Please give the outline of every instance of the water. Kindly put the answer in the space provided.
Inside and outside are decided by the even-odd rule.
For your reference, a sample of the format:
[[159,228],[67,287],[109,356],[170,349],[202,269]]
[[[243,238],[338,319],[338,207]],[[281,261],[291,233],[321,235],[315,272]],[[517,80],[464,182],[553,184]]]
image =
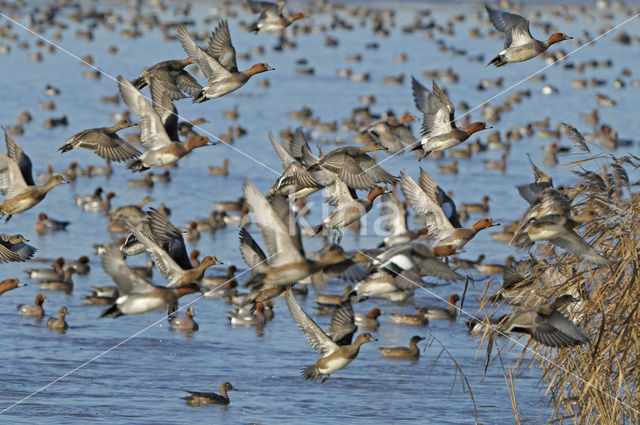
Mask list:
[[[2,423],[249,423],[298,423],[391,422],[457,424],[473,423],[473,405],[468,393],[463,392],[452,360],[440,355],[441,347],[434,339],[416,363],[383,361],[375,347],[406,344],[413,334],[431,336],[441,342],[456,360],[470,382],[480,423],[509,423],[514,420],[500,363],[493,363],[483,380],[483,350],[466,332],[465,322],[434,322],[424,329],[393,325],[384,314],[376,336],[381,342],[365,345],[356,361],[322,385],[305,382],[298,376],[301,368],[319,358],[290,318],[283,301],[278,298],[273,321],[261,332],[230,327],[225,315],[231,308],[221,300],[203,298],[194,304],[200,330],[191,336],[169,331],[161,312],[116,319],[98,319],[101,308],[84,306],[81,297],[89,286],[111,284],[93,253],[92,244],[116,239],[105,232],[107,221],[102,214],[83,212],[71,202],[73,194],[92,192],[97,185],[117,192],[113,206],[135,203],[147,195],[173,209],[172,221],[178,225],[209,214],[212,201],[237,199],[246,177],[264,192],[278,176],[236,150],[240,150],[278,172],[282,169],[266,135],[299,124],[285,114],[307,104],[323,122],[347,117],[361,95],[376,94],[375,113],[390,109],[415,113],[407,77],[402,86],[381,84],[383,75],[416,75],[426,86],[430,82],[421,76],[426,69],[453,67],[461,76],[458,84],[444,84],[455,104],[463,100],[473,107],[499,93],[501,89],[474,90],[480,78],[505,77],[505,89],[544,66],[540,59],[496,69],[467,61],[466,57],[439,53],[435,41],[424,41],[422,32],[402,36],[396,29],[412,20],[416,3],[397,3],[396,28],[388,38],[374,37],[369,27],[331,33],[341,41],[335,49],[323,45],[324,34],[297,36],[298,49],[274,53],[275,36],[241,33],[234,18],[229,25],[238,53],[259,45],[268,47],[264,57],[253,56],[251,63],[265,60],[278,71],[258,76],[237,93],[200,105],[178,102],[179,113],[188,118],[206,117],[205,130],[215,135],[225,132],[231,123],[222,119],[222,112],[238,104],[241,124],[249,133],[229,147],[202,148],[171,170],[173,181],[147,190],[127,186],[131,174],[117,163],[112,178],[79,178],[75,183],[54,189],[40,206],[13,218],[2,232],[24,234],[39,249],[38,256],[48,258],[91,255],[92,273],[74,278],[76,288],[71,296],[49,291],[45,311],[53,316],[62,304],[70,308],[69,330],[62,336],[15,314],[15,305],[32,302],[39,289],[33,284],[4,294],[0,299],[4,364],[0,409],[5,408],[80,366],[90,362],[2,415]],[[63,170],[70,161],[99,165],[101,160],[86,150],[60,154],[55,150],[71,135],[85,128],[112,125],[108,115],[124,107],[100,103],[99,97],[116,94],[116,83],[104,74],[99,81],[80,78],[86,67],[62,51],[45,55],[41,64],[27,61],[37,38],[14,26],[13,32],[32,46],[27,52],[15,47],[0,63],[5,85],[0,94],[3,125],[14,123],[22,109],[29,108],[35,119],[17,139],[33,160],[35,173],[45,171],[48,162]],[[601,119],[618,130],[622,138],[636,139],[637,119],[634,108],[638,88],[613,89],[612,82],[624,67],[637,68],[629,48],[611,42],[616,32],[569,57],[571,62],[613,58],[613,68],[589,70],[584,76],[555,66],[544,71],[548,82],[561,90],[555,97],[540,94],[544,83],[524,81],[516,89],[531,89],[532,94],[493,126],[502,131],[550,115],[553,122],[568,121],[587,131],[577,114],[595,109],[594,95],[599,91],[617,99],[617,108],[600,108]],[[534,136],[513,145],[505,173],[484,170],[483,159],[499,159],[500,151],[488,151],[460,161],[459,175],[439,175],[436,166],[450,161],[424,160],[420,165],[460,202],[478,202],[483,194],[491,196],[491,218],[513,220],[525,206],[513,186],[532,180],[525,152],[541,165],[541,147],[550,141]],[[88,23],[70,24],[64,31],[60,46],[80,57],[93,54],[96,66],[113,77],[120,74],[132,79],[151,63],[185,56],[177,41],[166,42],[155,28],[136,41],[120,38],[121,24],[112,33],[99,26],[91,43],[73,36]],[[520,416],[534,423],[544,422],[550,412],[535,369],[525,369],[515,383]],[[404,305],[377,300],[355,307],[362,312],[377,304],[385,313],[412,312],[415,305],[445,304],[436,298],[463,291],[459,283],[419,292]],[[234,228],[228,228],[188,246],[242,267]],[[185,405],[181,388],[213,392],[226,379],[240,390],[230,393],[231,406],[192,408]],[[502,40],[468,39],[469,28],[478,22],[457,23],[454,37],[434,37],[489,59],[501,48]],[[570,23],[544,15],[567,33],[580,37],[585,29],[593,34],[628,17],[617,11],[609,21],[592,8],[595,25],[579,18]],[[487,262],[500,263],[513,249],[493,241],[486,230],[465,248],[465,258],[485,253]],[[39,211],[73,222],[68,231],[38,237],[32,227]],[[397,175],[404,167],[417,179],[419,165],[411,154],[384,161],[384,168]],[[61,89],[55,112],[35,109],[47,82]],[[342,245],[347,249],[376,247],[381,237],[368,233],[359,237],[348,231]],[[347,66],[371,73],[371,82],[353,83],[336,76],[336,69]],[[555,167],[544,166],[557,183],[571,183],[573,178],[563,165],[577,157],[570,153]],[[439,23],[454,13],[472,13],[476,9],[440,4],[433,7],[433,16]],[[473,315],[485,281],[479,281],[468,289],[464,310]],[[572,89],[570,79],[592,77],[607,79],[605,87]],[[208,175],[207,165],[220,165],[225,157],[231,160],[231,174],[226,178]],[[48,116],[68,115],[70,126],[46,130],[41,125]],[[294,61],[305,56],[316,71],[314,76],[296,75]],[[201,21],[212,5],[199,1],[192,8],[200,29],[206,28]],[[3,276],[23,276],[22,270],[38,264],[5,264]],[[317,223],[322,219],[319,193],[310,199],[316,205],[307,221]],[[339,137],[350,141],[351,133],[313,133],[314,142]],[[363,52],[362,63],[345,63],[346,54]],[[502,353],[505,364],[513,363],[521,348]],[[394,62],[394,55],[405,51],[410,56],[407,63]],[[364,44],[375,39],[381,45],[379,50],[363,50]],[[637,19],[623,27],[628,33],[638,34]],[[319,239],[304,239],[307,250],[319,248]],[[300,303],[313,316],[312,297]],[[256,81],[269,78],[271,88],[258,88]],[[113,2],[90,2],[100,9],[113,7]],[[564,42],[556,48],[572,51],[578,45]],[[379,212],[375,207],[367,223],[370,230]],[[313,16],[313,23],[327,23],[329,16]],[[330,291],[341,292],[342,282],[331,282]],[[117,56],[106,52],[110,43],[119,47]],[[129,18],[133,9],[117,7],[118,12]],[[146,257],[131,258],[131,264],[144,264]],[[327,327],[329,318],[321,315],[317,322]],[[171,20],[173,4],[161,17]],[[537,27],[531,31],[541,39],[544,31]],[[480,109],[471,113],[474,120],[480,119]]]

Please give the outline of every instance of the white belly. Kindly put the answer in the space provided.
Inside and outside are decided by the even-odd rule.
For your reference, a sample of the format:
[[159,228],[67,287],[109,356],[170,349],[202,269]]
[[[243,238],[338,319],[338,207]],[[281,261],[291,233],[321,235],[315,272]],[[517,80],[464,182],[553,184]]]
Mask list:
[[342,369],[352,362],[352,359],[341,357],[337,357],[330,360],[322,367],[317,369],[323,374],[329,374],[333,373]]

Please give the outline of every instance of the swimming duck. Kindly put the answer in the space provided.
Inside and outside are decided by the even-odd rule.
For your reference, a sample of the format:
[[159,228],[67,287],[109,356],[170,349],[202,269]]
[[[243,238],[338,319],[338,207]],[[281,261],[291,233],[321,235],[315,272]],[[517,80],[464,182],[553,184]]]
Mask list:
[[53,268],[49,268],[29,269],[25,270],[25,273],[28,274],[31,279],[36,280],[47,280],[64,279],[64,265],[65,261],[64,258],[60,257],[55,260],[53,264]]
[[261,32],[279,32],[293,23],[298,20],[305,18],[305,14],[301,12],[296,13],[288,17],[283,16],[284,1],[278,1],[278,4],[265,1],[249,1],[249,6],[254,13],[260,13],[259,19],[247,27],[249,31],[257,34]]
[[64,275],[62,279],[57,279],[45,280],[41,281],[38,285],[41,289],[47,290],[51,290],[64,291],[68,295],[72,294],[74,283],[73,285],[72,276],[75,272],[75,268],[69,268],[64,271]]
[[259,63],[254,65],[246,71],[239,72],[236,62],[236,53],[231,41],[227,21],[221,21],[217,28],[210,36],[208,52],[199,47],[188,34],[183,26],[179,26],[177,30],[179,40],[183,48],[190,57],[194,59],[209,82],[193,99],[193,103],[200,103],[210,99],[220,97],[239,89],[255,74],[273,70],[267,63]]
[[456,228],[449,219],[448,219],[438,201],[438,187],[436,182],[426,173],[421,173],[420,182],[419,186],[404,169],[401,178],[401,188],[407,200],[414,210],[419,213],[425,215],[426,219],[426,223],[429,230],[429,235],[436,239],[434,246],[439,246],[451,244],[460,249],[468,243],[479,231],[496,225],[491,218],[484,218],[475,223],[471,228]]
[[[119,75],[118,80],[120,93],[124,101],[135,114],[139,116],[142,122],[142,131],[140,139],[141,145],[147,149],[142,155],[128,164],[127,168],[136,172],[143,171],[153,166],[159,167],[173,164],[196,148],[209,145],[213,145],[206,136],[198,135],[189,139],[184,143],[171,140],[160,117],[142,94],[137,90],[123,77]],[[151,80],[151,91],[159,98],[166,95],[162,85]]]
[[29,242],[21,234],[11,235],[2,233],[0,236],[0,263],[7,262],[23,262],[29,260],[35,253],[38,250],[25,242]]
[[443,90],[433,81],[432,92],[412,77],[412,88],[415,105],[424,115],[420,140],[414,144],[413,150],[422,149],[421,159],[436,151],[443,151],[456,146],[465,141],[476,132],[490,128],[485,122],[474,122],[465,129],[459,129],[455,123],[455,108]]
[[353,344],[340,346],[333,341],[303,310],[295,299],[291,291],[287,289],[286,294],[287,305],[293,319],[306,336],[308,341],[312,348],[316,349],[323,357],[314,364],[304,368],[302,372],[302,377],[306,380],[311,380],[315,381],[322,377],[323,384],[328,379],[330,375],[344,368],[352,362],[356,358],[359,353],[360,348],[364,343],[377,340],[368,333],[360,334]]
[[128,119],[119,120],[113,127],[107,127],[88,129],[76,134],[67,140],[58,150],[62,153],[67,152],[75,148],[82,148],[94,151],[98,155],[102,158],[117,162],[124,162],[135,158],[139,156],[140,152],[124,140],[117,135],[118,131],[134,126]]
[[102,197],[103,189],[102,187],[97,187],[93,194],[75,195],[74,199],[77,205],[81,206],[88,202],[98,202],[102,201]]
[[490,61],[487,65],[494,65],[498,67],[502,66],[508,63],[521,62],[534,58],[548,49],[551,45],[566,40],[573,39],[564,33],[558,32],[554,33],[545,41],[540,41],[533,38],[530,33],[528,20],[519,15],[496,9],[490,7],[485,5],[491,21],[495,28],[499,31],[505,33],[505,38],[504,49]]
[[43,213],[38,213],[38,219],[34,225],[36,232],[40,235],[44,234],[50,231],[57,231],[66,230],[66,227],[71,223],[68,221],[61,221],[49,218],[47,214]]
[[35,305],[31,305],[23,304],[17,306],[18,314],[21,316],[30,317],[34,317],[39,320],[44,316],[44,311],[42,305],[46,300],[46,297],[44,293],[39,293],[35,299]]
[[177,100],[186,97],[183,92],[187,93],[190,96],[195,96],[203,89],[194,78],[183,68],[195,62],[192,58],[188,57],[187,59],[181,60],[169,60],[160,62],[148,68],[136,79],[131,83],[138,91],[150,84],[152,80],[160,81],[171,100]]
[[418,315],[428,318],[430,320],[444,320],[455,321],[457,312],[456,304],[460,299],[459,295],[455,294],[449,295],[448,303],[449,305],[447,309],[440,307],[436,306],[430,307],[420,307],[416,309]]
[[237,390],[228,382],[224,382],[220,384],[220,395],[213,393],[199,392],[186,390],[190,395],[183,398],[189,406],[197,407],[208,404],[214,404],[227,405],[231,402],[226,391]]
[[410,340],[409,347],[400,347],[396,346],[392,347],[384,347],[378,348],[381,352],[384,357],[394,358],[399,359],[407,359],[416,360],[420,357],[420,352],[417,346],[419,342],[426,338],[418,336],[413,336]]
[[73,268],[76,274],[81,275],[87,275],[90,271],[90,266],[89,264],[90,260],[88,256],[84,255],[75,260],[66,260],[64,264],[64,269]]
[[47,322],[47,328],[52,329],[60,330],[64,330],[68,328],[68,325],[64,317],[68,314],[68,310],[66,306],[64,306],[59,309],[59,316],[57,319],[53,318],[49,318]]
[[199,325],[193,320],[194,310],[192,306],[189,306],[187,310],[186,314],[184,318],[171,316],[170,321],[170,329],[174,330],[190,332],[196,331],[199,329]]
[[16,278],[11,278],[3,280],[0,284],[0,295],[13,289],[18,288],[16,287],[26,286],[26,284],[22,283]]
[[378,328],[379,324],[378,318],[382,313],[379,307],[374,307],[367,313],[354,312],[354,318],[356,326],[361,327],[365,327],[374,330]]
[[508,315],[508,319],[498,328],[503,332],[517,332],[529,334],[534,340],[542,344],[552,347],[568,347],[578,345],[582,345],[589,342],[589,338],[581,332],[579,328],[569,320],[559,311],[571,303],[579,300],[570,295],[563,295],[550,304],[524,309]]

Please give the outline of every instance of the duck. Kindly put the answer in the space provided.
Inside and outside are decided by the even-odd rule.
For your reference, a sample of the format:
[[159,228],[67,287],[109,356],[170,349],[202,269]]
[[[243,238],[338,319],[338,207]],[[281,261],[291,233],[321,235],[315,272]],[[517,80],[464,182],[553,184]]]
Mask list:
[[119,131],[134,126],[128,119],[122,119],[111,127],[105,127],[88,129],[76,134],[67,140],[57,151],[64,153],[76,148],[82,148],[94,151],[99,156],[110,161],[121,162],[125,162],[138,157],[140,152],[116,134]]
[[90,260],[88,256],[84,255],[75,260],[66,260],[64,265],[64,269],[70,268],[74,269],[76,274],[81,275],[87,275],[90,271],[90,266],[89,264]]
[[70,223],[69,221],[61,221],[49,218],[47,214],[42,212],[38,214],[38,219],[34,225],[36,232],[40,235],[44,234],[51,231],[64,231]]
[[359,335],[353,344],[339,346],[304,312],[304,311],[295,299],[291,290],[286,290],[286,300],[289,311],[294,321],[306,336],[308,341],[312,348],[316,349],[323,356],[315,364],[305,367],[302,372],[303,379],[308,380],[315,381],[321,378],[323,383],[334,373],[346,367],[358,356],[361,346],[367,342],[378,341],[369,333],[364,333]]
[[[198,135],[191,137],[184,143],[172,140],[166,130],[159,115],[140,92],[128,81],[119,75],[118,80],[120,93],[124,101],[133,112],[140,117],[142,124],[141,143],[147,150],[137,158],[127,163],[127,168],[135,172],[145,171],[151,167],[158,167],[172,165],[198,147],[213,145],[206,136]],[[152,80],[151,85],[152,92],[161,92],[154,96],[159,98],[165,94],[163,87]]]
[[111,208],[111,200],[116,196],[115,192],[108,192],[105,198],[98,201],[93,201],[85,202],[82,206],[84,211],[94,211],[92,212],[109,211]]
[[505,38],[504,49],[493,58],[486,66],[493,65],[499,67],[510,63],[526,61],[535,57],[546,51],[553,44],[566,40],[573,39],[564,33],[558,32],[551,34],[546,41],[540,41],[533,38],[530,33],[528,20],[519,15],[496,9],[490,7],[485,5],[487,11],[490,19],[495,28],[499,31],[505,33]]
[[570,295],[563,295],[555,300],[553,303],[525,309],[509,314],[506,321],[498,328],[503,333],[515,332],[528,334],[531,338],[537,342],[550,347],[568,347],[585,344],[589,342],[589,338],[572,322],[563,315],[559,310],[561,310],[570,304],[579,300]]
[[66,306],[64,306],[59,309],[59,316],[57,319],[53,318],[49,318],[46,325],[50,329],[61,330],[65,330],[69,327],[64,317],[68,314],[68,310]]
[[382,313],[379,307],[373,307],[367,314],[356,312],[354,315],[355,324],[359,327],[363,327],[368,328],[374,330],[378,328],[379,324],[378,318]]
[[191,294],[199,291],[199,284],[192,282],[176,288],[170,288],[157,286],[153,286],[152,292],[146,293],[137,293],[133,292],[119,297],[114,305],[103,311],[100,317],[119,317],[123,315],[141,314],[157,310],[174,306],[178,299],[185,295]]
[[531,204],[535,201],[539,192],[544,189],[553,186],[553,181],[550,175],[538,168],[529,155],[528,158],[534,174],[534,183],[532,183],[525,185],[516,186],[521,197]]
[[65,259],[61,257],[56,259],[53,263],[53,268],[37,269],[28,269],[24,271],[31,279],[36,280],[55,280],[64,278],[64,269]]
[[18,314],[25,317],[34,317],[40,321],[44,315],[44,310],[42,304],[46,301],[46,297],[44,293],[39,293],[35,299],[35,304],[33,305],[22,304],[17,306]]
[[[370,143],[361,147],[350,146],[336,149],[322,156],[312,165],[307,168],[318,182],[326,186],[330,185],[336,178],[340,178],[343,182],[351,188],[364,190],[369,189],[380,183],[392,183],[397,179],[381,167],[366,153],[379,150],[380,146],[376,143]],[[323,181],[327,182],[325,185]]]
[[359,220],[370,211],[376,198],[382,194],[387,193],[385,187],[381,186],[375,186],[369,193],[365,199],[354,199],[351,194],[348,187],[340,178],[336,177],[332,194],[332,199],[336,204],[336,208],[324,219],[322,223],[314,228],[315,235],[327,229],[332,232],[334,242],[340,243],[343,235],[340,229],[346,227]]
[[[269,138],[275,151],[282,162],[284,172],[266,193],[267,199],[276,194],[288,196],[290,200],[300,199],[310,195],[322,189],[324,187],[317,182],[313,176],[298,159],[297,159],[275,139],[273,135],[269,133]],[[306,141],[301,129],[297,128],[293,136],[293,138],[302,139],[302,143],[306,145]]]
[[177,28],[178,38],[184,50],[198,65],[200,69],[209,82],[193,99],[193,103],[199,103],[226,95],[244,86],[252,76],[260,73],[275,70],[266,63],[257,63],[245,71],[239,73],[236,61],[236,53],[231,41],[227,21],[223,19],[209,38],[209,47],[208,52],[199,47],[193,40],[182,25]]
[[613,264],[610,260],[597,253],[594,248],[575,232],[574,228],[581,222],[593,220],[593,214],[578,215],[572,214],[569,200],[566,196],[553,187],[547,187],[539,192],[536,198],[526,211],[520,221],[519,228],[511,241],[517,248],[528,249],[537,242],[548,241],[553,245],[566,250],[580,260],[596,266],[603,266]]
[[7,262],[23,262],[31,259],[37,250],[36,248],[28,244],[29,240],[25,239],[23,235],[19,234],[14,235],[10,235],[2,233],[0,236],[0,263]]
[[151,233],[149,222],[140,222],[134,226],[128,223],[126,228],[134,235],[136,239],[144,245],[145,249],[151,256],[159,271],[165,279],[169,279],[168,287],[179,287],[187,283],[194,282],[199,282],[202,278],[207,268],[217,264],[223,264],[215,256],[211,255],[204,257],[201,263],[196,268],[184,269],[173,259],[169,253],[156,243]]
[[384,357],[399,359],[405,359],[418,360],[420,353],[417,344],[426,338],[415,335],[411,338],[409,343],[409,347],[401,347],[397,346],[391,347],[381,347],[377,349],[381,351],[381,353]]
[[405,314],[398,314],[394,313],[394,314],[387,315],[391,321],[397,324],[411,325],[418,326],[427,326],[429,323],[429,318],[423,315]]
[[444,151],[465,142],[473,133],[491,128],[483,121],[471,123],[466,129],[459,129],[455,123],[455,108],[445,93],[433,79],[431,92],[412,76],[412,89],[415,106],[424,114],[421,135],[421,139],[414,143],[413,151],[422,149],[420,161],[433,152]]
[[449,306],[447,309],[440,307],[436,306],[430,307],[420,307],[416,309],[418,315],[428,318],[430,320],[444,320],[455,321],[457,313],[457,309],[456,304],[460,299],[459,295],[455,294],[449,295],[448,302]]
[[190,96],[194,96],[203,89],[192,75],[183,68],[196,62],[191,57],[181,60],[169,60],[160,62],[146,69],[138,78],[131,82],[134,87],[139,91],[148,85],[150,85],[152,80],[160,82],[171,100],[177,100],[186,97],[184,93]]
[[88,202],[98,202],[102,201],[102,197],[103,189],[102,187],[97,187],[92,194],[74,195],[75,204],[81,206]]
[[229,173],[229,164],[230,162],[228,158],[223,159],[223,164],[221,167],[209,166],[209,171],[211,175],[217,175],[225,177],[227,177]]
[[187,405],[196,407],[208,404],[213,404],[228,405],[230,402],[227,391],[236,390],[230,382],[224,382],[220,384],[220,395],[214,393],[200,392],[186,390],[190,395],[181,399],[186,400]]
[[72,276],[75,272],[75,268],[69,268],[64,271],[64,275],[62,279],[57,279],[47,280],[41,281],[38,285],[41,289],[48,290],[64,291],[66,295],[70,295],[72,293],[74,284],[73,285]]
[[484,163],[484,168],[487,169],[494,169],[499,170],[504,173],[506,170],[506,159],[508,155],[508,151],[506,151],[501,154],[501,159],[497,161],[489,160],[485,160]]
[[410,128],[406,124],[415,120],[415,116],[407,113],[399,119],[392,116],[386,115],[381,118],[366,125],[364,131],[372,137],[389,153],[394,154],[401,152],[407,147],[411,145],[415,140]]
[[43,185],[35,185],[33,181],[30,160],[10,134],[5,129],[5,139],[7,143],[8,152],[8,156],[0,151],[0,190],[6,198],[4,202],[0,205],[0,217],[7,215],[6,222],[10,220],[13,215],[21,213],[33,207],[38,204],[46,197],[47,193],[55,187],[68,182],[61,174],[54,174],[49,177]]
[[26,284],[21,282],[16,278],[10,278],[3,280],[0,284],[0,296],[4,293],[19,287],[26,286]]
[[482,197],[481,203],[477,204],[467,203],[462,204],[462,208],[466,209],[467,212],[472,213],[488,213],[489,209],[489,205],[490,197],[486,195]]
[[307,16],[303,13],[299,12],[287,17],[283,16],[283,10],[284,2],[280,1],[276,4],[271,2],[263,1],[249,1],[249,5],[253,13],[260,13],[259,18],[253,23],[249,25],[248,30],[256,34],[263,32],[280,32],[297,20],[303,19]]
[[426,173],[422,172],[420,178],[420,186],[409,176],[406,170],[403,170],[401,177],[401,189],[413,209],[420,214],[425,215],[429,233],[435,240],[434,247],[445,245],[452,245],[459,250],[472,240],[479,231],[496,225],[491,218],[486,217],[478,221],[470,228],[455,227],[444,212],[438,201],[438,184]]
[[170,329],[173,330],[192,332],[199,330],[199,325],[193,320],[194,312],[193,306],[189,306],[187,310],[186,314],[184,318],[179,317],[175,318],[170,318]]
[[226,316],[232,326],[247,327],[263,327],[267,321],[265,314],[265,303],[261,302],[251,303],[233,311]]
[[201,286],[204,290],[209,291],[221,286],[221,285],[225,285],[229,282],[235,282],[235,274],[238,270],[235,265],[231,265],[226,269],[226,273],[224,275],[216,276],[207,276],[203,278],[201,282]]

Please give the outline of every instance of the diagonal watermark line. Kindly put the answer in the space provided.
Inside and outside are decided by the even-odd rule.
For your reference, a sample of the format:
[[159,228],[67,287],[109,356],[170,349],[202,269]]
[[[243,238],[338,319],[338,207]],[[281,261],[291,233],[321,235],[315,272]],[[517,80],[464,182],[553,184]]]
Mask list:
[[[74,373],[95,361],[145,332],[166,320],[167,317],[163,317],[139,331],[133,334],[106,350],[102,352],[78,366],[26,396],[0,411],[0,415],[4,414],[4,413],[50,387],[68,376]],[[243,272],[214,288],[209,290],[190,302],[177,309],[177,310],[169,315],[172,316],[195,303],[204,297],[209,293],[218,289],[225,285],[232,280],[245,274],[250,272],[255,268],[267,262],[280,252],[278,252],[261,261]]]
[[[567,373],[591,387],[637,413],[640,414],[640,410],[632,407],[622,401],[611,394],[605,391],[572,372],[566,369],[549,358],[540,354],[531,348],[522,343],[497,327],[480,319],[464,310],[456,306],[455,305],[456,310],[470,318],[477,320],[490,328],[492,332],[495,332],[509,340],[515,344],[524,348],[524,350],[546,361]],[[431,295],[440,300],[448,303],[448,301],[436,294],[434,292],[401,274],[398,274],[402,278]],[[375,258],[360,250],[357,251],[362,254],[370,259],[375,262]]]
[[[460,115],[448,124],[452,123],[499,97],[536,75],[544,71],[557,63],[578,52],[592,43],[614,31],[636,18],[640,16],[640,12],[620,23],[603,33],[585,43],[569,53],[512,85]],[[397,152],[378,162],[376,165],[379,165],[399,154],[410,151],[422,142],[423,138],[421,138]],[[366,173],[376,166],[374,165],[361,172],[360,174]]]
[[[0,16],[6,19],[25,30],[77,60],[104,75],[119,84],[116,78],[84,60],[66,49],[13,19],[0,11]],[[229,147],[279,176],[282,175],[275,170],[265,164],[252,156],[235,147],[231,144],[224,141],[207,130],[192,122],[178,114],[161,105],[156,105],[158,106],[185,122],[186,122],[219,142]],[[140,93],[144,98],[152,104],[152,99]]]

